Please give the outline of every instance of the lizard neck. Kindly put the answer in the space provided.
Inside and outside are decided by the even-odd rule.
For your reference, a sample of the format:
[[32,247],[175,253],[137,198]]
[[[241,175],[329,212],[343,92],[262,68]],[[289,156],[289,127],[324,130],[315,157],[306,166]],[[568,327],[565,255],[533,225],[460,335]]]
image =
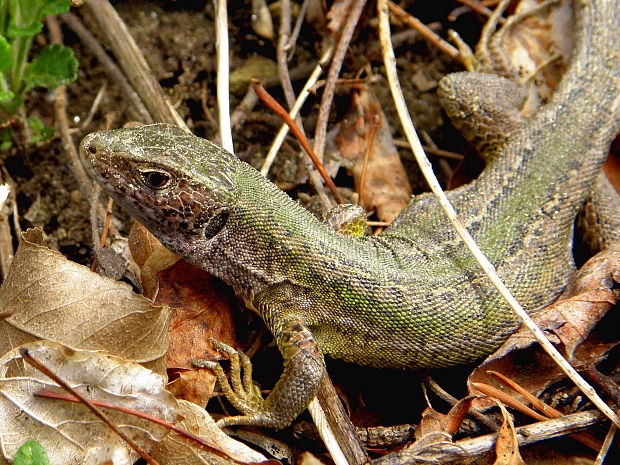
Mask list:
[[[239,163],[236,168],[235,182],[236,198],[226,225],[217,235],[193,250],[191,254],[184,250],[177,251],[197,266],[219,277],[232,286],[249,304],[254,296],[270,285],[293,279],[297,270],[308,266],[309,261],[316,257],[317,242],[328,242],[330,249],[341,247],[340,243],[349,239],[330,230],[318,221],[314,216],[248,165]],[[177,241],[183,245],[188,241]],[[323,240],[329,236],[330,241]],[[333,235],[337,241],[331,240]]]

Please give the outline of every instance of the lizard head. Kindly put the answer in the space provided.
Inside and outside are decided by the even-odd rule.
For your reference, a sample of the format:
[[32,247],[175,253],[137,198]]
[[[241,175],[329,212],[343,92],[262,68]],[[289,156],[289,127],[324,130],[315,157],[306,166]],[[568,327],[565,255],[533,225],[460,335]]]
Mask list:
[[192,242],[210,240],[222,230],[227,222],[236,193],[234,178],[235,169],[240,162],[233,155],[216,145],[187,133],[176,126],[164,124],[156,124],[139,127],[95,132],[85,136],[80,145],[80,158],[86,170],[102,187],[113,198],[151,231],[168,247],[183,255]]

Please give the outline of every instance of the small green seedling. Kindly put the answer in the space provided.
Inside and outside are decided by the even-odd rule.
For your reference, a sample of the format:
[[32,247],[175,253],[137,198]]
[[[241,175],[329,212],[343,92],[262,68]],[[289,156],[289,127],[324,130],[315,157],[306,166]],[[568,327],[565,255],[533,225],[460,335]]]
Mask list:
[[49,465],[49,461],[45,451],[41,444],[33,440],[28,440],[20,446],[13,460],[13,465]]
[[54,88],[75,81],[77,74],[77,62],[71,49],[57,44],[44,47],[38,56],[28,61],[29,54],[34,36],[41,31],[44,17],[68,11],[70,6],[70,0],[0,0],[0,125],[13,115],[23,102],[23,94],[36,87]]

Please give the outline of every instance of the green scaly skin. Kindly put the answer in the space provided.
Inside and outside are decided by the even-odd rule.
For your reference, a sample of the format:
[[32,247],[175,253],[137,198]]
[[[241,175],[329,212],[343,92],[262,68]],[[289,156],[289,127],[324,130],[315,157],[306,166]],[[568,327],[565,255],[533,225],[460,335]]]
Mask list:
[[[324,371],[323,354],[359,364],[393,368],[428,369],[470,362],[494,351],[519,325],[516,319],[465,248],[431,195],[416,196],[384,233],[375,237],[350,237],[325,226],[249,166],[217,146],[169,125],[158,124],[138,128],[96,132],[83,138],[80,155],[87,170],[107,192],[167,246],[189,262],[225,280],[260,314],[276,339],[285,360],[285,372],[265,401],[237,399],[236,404],[246,415],[228,418],[221,424],[252,424],[280,427],[288,425],[310,402]],[[571,252],[573,221],[606,155],[611,140],[619,126],[620,67],[617,54],[619,5],[615,0],[577,1],[577,43],[570,66],[551,101],[512,135],[477,180],[448,194],[461,219],[518,300],[531,312],[555,300],[574,268]],[[478,110],[491,102],[481,89],[494,89],[499,78],[469,73],[479,83],[473,87],[461,72],[442,81],[441,93],[452,115],[466,109],[458,95]]]

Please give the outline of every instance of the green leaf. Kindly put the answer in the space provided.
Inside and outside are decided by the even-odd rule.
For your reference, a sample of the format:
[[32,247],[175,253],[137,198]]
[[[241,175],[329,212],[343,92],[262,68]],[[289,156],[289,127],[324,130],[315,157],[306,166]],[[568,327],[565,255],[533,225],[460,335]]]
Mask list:
[[49,461],[44,449],[37,441],[29,440],[20,446],[13,460],[13,465],[49,465]]
[[0,91],[0,104],[4,104],[11,101],[15,96],[15,95],[12,91],[8,90],[6,91]]
[[41,20],[44,15],[54,15],[59,13],[63,13],[69,11],[71,3],[70,0],[48,0],[44,1],[45,5],[42,7],[41,14]]
[[11,131],[7,128],[2,128],[4,129],[0,129],[0,151],[5,151],[9,149],[13,146],[13,141],[10,132]]
[[2,36],[0,36],[0,73],[5,73],[12,67],[13,63],[12,55],[11,51],[11,47],[7,40]]
[[40,55],[30,62],[26,67],[23,79],[25,86],[24,92],[38,86],[50,88],[54,88],[72,82],[76,79],[78,62],[75,58],[72,49],[56,44],[43,48]]
[[26,119],[28,125],[32,131],[32,137],[30,143],[34,144],[45,141],[51,138],[54,133],[54,129],[45,125],[38,117],[30,117]]
[[12,38],[21,37],[25,37],[34,36],[42,30],[42,22],[34,22],[22,27],[16,25],[12,23],[10,23],[7,29],[6,36]]
[[55,14],[68,11],[70,7],[70,0],[7,0],[9,11],[9,24],[7,30],[7,35],[11,37],[24,36],[32,36],[40,31],[42,27],[42,21],[45,15],[50,14]]
[[12,115],[23,102],[22,96],[17,95],[10,91],[2,91],[0,94],[0,110],[3,110],[5,112],[0,111],[0,122],[2,122],[5,117]]

